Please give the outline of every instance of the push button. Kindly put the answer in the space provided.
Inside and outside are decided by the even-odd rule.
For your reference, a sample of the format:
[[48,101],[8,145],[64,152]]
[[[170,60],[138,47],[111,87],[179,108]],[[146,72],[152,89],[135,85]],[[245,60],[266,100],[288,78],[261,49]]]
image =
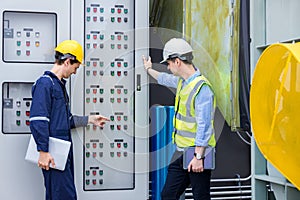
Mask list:
[[21,111],[16,111],[16,115],[19,116],[21,115]]
[[30,111],[26,111],[26,116],[29,117],[30,115]]

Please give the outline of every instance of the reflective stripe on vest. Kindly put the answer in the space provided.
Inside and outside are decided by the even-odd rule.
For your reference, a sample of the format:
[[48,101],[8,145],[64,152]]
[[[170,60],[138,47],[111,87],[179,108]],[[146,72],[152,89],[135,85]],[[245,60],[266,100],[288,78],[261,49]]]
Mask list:
[[[206,84],[211,87],[211,86],[207,79],[203,76],[199,76],[196,78],[183,88],[182,87],[182,79],[180,79],[178,84],[175,102],[175,113],[173,121],[174,127],[173,137],[173,141],[180,147],[195,146],[195,140],[197,129],[197,125],[195,117],[195,112],[194,103],[196,95],[198,94],[203,84]],[[208,145],[214,147],[216,143],[214,135],[214,132],[210,138]],[[211,126],[213,126],[213,119],[211,122]],[[215,97],[214,99],[214,109],[215,107]],[[215,130],[212,128],[213,131]]]

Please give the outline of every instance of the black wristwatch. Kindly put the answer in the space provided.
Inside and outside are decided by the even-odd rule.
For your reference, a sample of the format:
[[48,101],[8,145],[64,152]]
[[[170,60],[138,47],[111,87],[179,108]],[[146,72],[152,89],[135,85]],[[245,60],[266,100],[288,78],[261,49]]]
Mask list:
[[199,153],[194,153],[195,158],[198,160],[204,159],[206,157],[204,156],[203,156]]

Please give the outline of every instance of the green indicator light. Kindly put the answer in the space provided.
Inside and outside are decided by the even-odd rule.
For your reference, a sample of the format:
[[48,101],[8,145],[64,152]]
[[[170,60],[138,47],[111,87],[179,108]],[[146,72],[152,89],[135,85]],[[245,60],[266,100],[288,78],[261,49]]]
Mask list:
[[87,170],[86,173],[87,177],[88,176],[90,175],[90,171]]
[[113,17],[111,17],[111,22],[115,22],[115,18]]
[[100,8],[100,13],[103,13],[104,12],[104,8]]
[[88,7],[87,10],[87,12],[90,12],[90,7]]
[[115,9],[113,8],[111,8],[111,13],[115,13]]
[[124,9],[124,13],[127,14],[128,13],[128,9]]
[[19,116],[21,115],[21,111],[16,111],[16,115]]
[[104,89],[100,89],[99,91],[101,95],[102,94],[104,93]]

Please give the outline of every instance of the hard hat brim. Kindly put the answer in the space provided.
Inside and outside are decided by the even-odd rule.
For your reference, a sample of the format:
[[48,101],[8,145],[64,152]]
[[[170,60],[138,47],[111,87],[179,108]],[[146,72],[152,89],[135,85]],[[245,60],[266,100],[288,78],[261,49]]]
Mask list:
[[160,64],[166,64],[168,59],[165,59],[161,61]]

